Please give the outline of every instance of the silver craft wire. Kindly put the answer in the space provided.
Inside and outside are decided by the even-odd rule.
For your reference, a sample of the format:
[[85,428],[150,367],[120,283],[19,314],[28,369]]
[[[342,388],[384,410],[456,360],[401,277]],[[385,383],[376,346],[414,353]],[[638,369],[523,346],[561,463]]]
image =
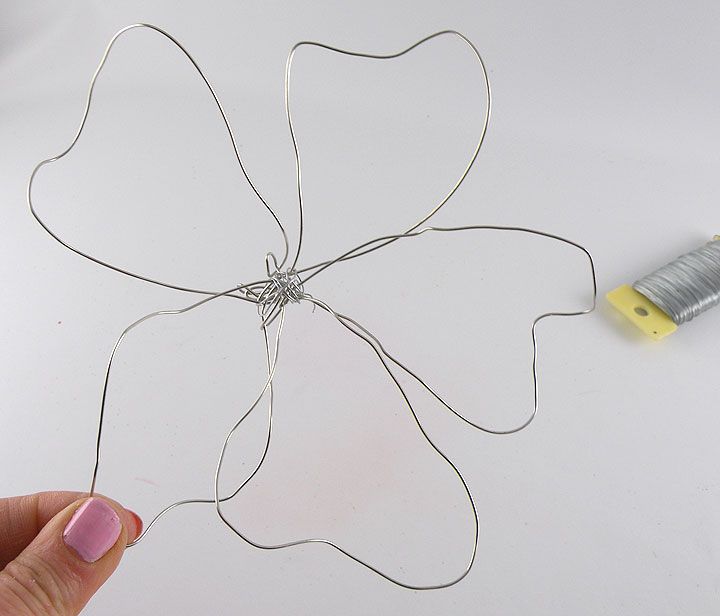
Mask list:
[[[436,38],[443,36],[457,37],[471,49],[480,67],[485,88],[485,111],[479,137],[469,160],[456,182],[441,200],[422,218],[409,228],[406,232],[414,231],[442,208],[456,192],[465,179],[477,158],[485,138],[491,114],[492,98],[489,79],[484,61],[479,51],[469,39],[459,32],[452,30],[444,30],[429,35],[398,52],[389,54],[374,54],[348,50],[313,41],[303,41],[294,45],[289,54],[286,64],[284,87],[286,116],[292,141],[296,168],[296,184],[299,207],[299,239],[291,270],[296,268],[302,245],[304,218],[301,169],[299,148],[293,124],[290,101],[290,77],[294,56],[298,49],[304,46],[311,46],[347,56],[370,59],[385,60],[398,58],[418,47]],[[360,252],[344,259],[359,257],[366,252]],[[371,249],[376,250],[386,244],[381,244]],[[308,269],[325,264],[321,263]]]
[[96,443],[96,455],[90,491],[92,495],[95,490],[100,457],[100,447],[102,430],[109,380],[115,356],[118,349],[124,340],[128,333],[143,323],[159,316],[184,314],[220,297],[227,296],[237,291],[243,290],[247,285],[233,287],[225,291],[204,298],[184,308],[173,310],[162,310],[153,312],[138,319],[125,328],[116,341],[110,355],[106,369],[101,400],[99,421],[97,438]]
[[533,408],[528,418],[516,427],[505,429],[490,428],[473,422],[457,411],[420,377],[413,371],[390,354],[376,337],[356,321],[344,315],[333,313],[343,324],[351,323],[371,338],[385,357],[400,368],[415,380],[444,406],[468,425],[490,434],[505,435],[516,433],[528,426],[537,414],[539,403],[539,381],[537,368],[538,348],[536,329],[539,323],[544,319],[551,317],[568,317],[589,314],[595,310],[597,299],[597,286],[595,265],[591,253],[582,245],[561,236],[530,228],[510,226],[488,225],[469,225],[460,227],[426,227],[416,231],[381,237],[362,244],[327,263],[303,280],[303,284],[322,271],[360,251],[366,253],[376,244],[387,245],[388,242],[418,237],[427,233],[451,233],[469,231],[487,230],[524,233],[544,237],[570,245],[580,250],[588,258],[592,282],[592,298],[591,305],[583,310],[567,312],[553,311],[544,313],[536,317],[532,322],[531,333],[533,347],[532,356],[532,370],[534,399]]
[[[176,507],[188,504],[214,504],[217,514],[230,529],[250,545],[267,551],[314,543],[328,545],[354,561],[400,587],[418,590],[438,589],[454,585],[468,574],[475,560],[479,537],[479,521],[477,509],[465,478],[449,457],[438,448],[426,432],[409,399],[389,365],[394,364],[414,379],[455,415],[474,428],[494,434],[510,434],[526,428],[536,416],[538,408],[537,336],[536,327],[541,320],[553,316],[576,316],[592,312],[596,307],[597,287],[594,261],[588,250],[580,244],[557,235],[530,228],[492,225],[474,225],[458,227],[420,227],[447,203],[465,179],[477,158],[486,134],[491,110],[491,92],[485,64],[478,50],[464,35],[452,30],[437,32],[394,54],[376,54],[351,51],[312,41],[302,41],[292,48],[287,59],[284,82],[285,110],[295,158],[299,221],[298,241],[290,267],[283,271],[291,252],[286,231],[276,214],[252,182],[243,163],[228,119],[213,88],[195,60],[175,38],[156,26],[140,23],[124,27],[112,37],[91,80],[81,123],[69,146],[60,154],[42,161],[33,170],[28,185],[27,198],[31,213],[37,221],[56,241],[77,254],[103,266],[132,277],[169,288],[209,296],[181,309],[156,311],[136,320],[121,333],[112,350],[104,378],[90,494],[94,493],[99,469],[102,431],[109,380],[115,355],[128,333],[139,325],[159,316],[184,314],[218,298],[237,298],[258,306],[266,353],[267,379],[254,401],[227,433],[217,461],[212,499],[186,499],[171,504],[155,515],[139,537],[128,546],[133,546],[140,542],[161,517]],[[443,584],[414,585],[395,578],[329,540],[321,538],[304,539],[275,545],[260,544],[239,531],[224,515],[221,505],[234,497],[252,480],[266,459],[272,437],[273,385],[287,303],[305,301],[329,313],[342,326],[370,347],[397,388],[422,435],[439,456],[449,465],[462,485],[473,513],[474,523],[473,545],[467,564],[460,574]],[[266,257],[267,279],[236,286],[221,292],[186,287],[149,278],[93,257],[61,239],[39,216],[32,201],[33,182],[41,168],[64,157],[76,144],[85,126],[95,85],[115,42],[122,35],[133,28],[148,28],[169,40],[181,50],[197,71],[213,97],[230,138],[238,164],[255,194],[276,222],[284,240],[283,258],[279,262],[271,252]],[[589,260],[592,282],[592,303],[588,308],[573,312],[550,312],[540,315],[533,321],[531,330],[533,346],[532,369],[534,404],[530,417],[518,426],[503,430],[485,427],[472,422],[451,406],[422,378],[388,352],[377,337],[355,320],[334,310],[326,303],[304,292],[304,284],[321,272],[341,262],[367,254],[397,241],[421,236],[427,233],[448,233],[478,230],[493,230],[533,234],[565,243],[582,251]],[[457,37],[471,49],[480,67],[485,88],[485,106],[479,138],[470,159],[456,182],[439,203],[404,233],[384,236],[365,242],[335,258],[302,268],[298,267],[304,229],[304,210],[300,153],[292,118],[290,100],[290,78],[294,56],[301,46],[312,46],[343,55],[382,60],[400,57],[421,45],[440,36]],[[229,495],[220,497],[219,486],[226,450],[233,435],[266,395],[269,399],[267,431],[263,453],[249,476]],[[274,340],[271,346],[268,327],[275,318],[280,318]]]
[[694,250],[679,257],[635,282],[633,287],[659,307],[678,325],[687,322],[720,303],[720,240],[716,239]]
[[283,236],[285,260],[289,252],[289,243],[286,231],[275,212],[260,193],[251,179],[241,158],[235,137],[226,114],[214,89],[198,64],[182,44],[162,29],[150,24],[139,23],[129,25],[121,29],[111,38],[91,79],[80,123],[71,142],[61,153],[41,161],[34,167],[29,180],[26,195],[31,214],[46,232],[54,239],[66,248],[83,257],[105,267],[140,280],[172,289],[207,295],[214,295],[218,292],[191,288],[150,278],[111,264],[93,256],[72,245],[59,237],[44,221],[37,212],[32,199],[34,181],[40,169],[65,157],[76,145],[85,127],[89,112],[96,83],[117,40],[128,31],[138,28],[147,28],[161,35],[170,41],[186,56],[205,84],[217,107],[232,145],[236,159],[247,182],[257,197],[275,221]]

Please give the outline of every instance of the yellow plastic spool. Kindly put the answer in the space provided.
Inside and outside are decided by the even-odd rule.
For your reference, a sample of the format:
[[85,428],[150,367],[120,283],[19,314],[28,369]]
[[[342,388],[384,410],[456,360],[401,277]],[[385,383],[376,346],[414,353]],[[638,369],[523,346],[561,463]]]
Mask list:
[[646,297],[629,285],[625,284],[607,293],[606,298],[616,309],[648,336],[655,340],[659,340],[672,333],[678,328],[671,317]]

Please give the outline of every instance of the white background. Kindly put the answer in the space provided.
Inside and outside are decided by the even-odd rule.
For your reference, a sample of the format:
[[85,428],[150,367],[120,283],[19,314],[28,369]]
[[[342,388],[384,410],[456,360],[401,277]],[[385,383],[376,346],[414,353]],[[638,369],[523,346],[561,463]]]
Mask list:
[[[88,80],[111,34],[128,23],[145,20],[167,29],[195,55],[224,102],[251,176],[297,238],[293,163],[282,103],[283,62],[292,44],[306,38],[370,52],[393,52],[438,29],[457,28],[474,41],[487,61],[495,98],[492,124],[476,167],[434,224],[518,224],[561,234],[588,246],[597,261],[600,295],[700,245],[720,230],[718,171],[720,11],[712,2],[423,2],[50,3],[5,1],[0,9],[0,261],[1,281],[0,494],[9,495],[52,489],[88,489],[104,364],[116,337],[129,322],[152,310],[184,307],[193,297],[132,280],[82,259],[59,246],[32,220],[25,203],[25,185],[34,163],[65,149],[80,118]],[[429,432],[461,468],[477,501],[482,525],[477,564],[465,581],[448,590],[422,593],[399,589],[321,545],[264,553],[243,544],[203,505],[172,511],[124,559],[121,568],[86,609],[88,614],[656,614],[714,614],[720,604],[720,494],[717,409],[720,309],[706,314],[661,343],[650,342],[616,317],[602,300],[593,316],[543,322],[540,328],[540,414],[528,430],[510,437],[494,437],[472,430],[411,387],[411,395]],[[471,518],[458,483],[423,441],[369,350],[316,310],[290,306],[277,377],[276,436],[267,465],[229,511],[234,522],[260,541],[274,542],[317,534],[330,537],[394,575],[419,584],[445,580],[461,572],[471,546]],[[50,225],[76,246],[129,269],[177,283],[220,289],[261,276],[265,251],[281,252],[280,238],[242,180],[206,90],[178,52],[149,31],[133,31],[121,40],[100,81],[86,132],[77,149],[38,178],[37,207]],[[360,320],[474,420],[504,428],[521,422],[531,405],[529,321],[543,309],[582,309],[590,300],[587,264],[580,253],[550,242],[485,233],[465,237],[419,240],[355,261],[309,283],[307,291]],[[370,63],[304,50],[298,55],[292,90],[306,182],[307,220],[303,264],[326,258],[376,235],[401,231],[419,219],[454,181],[470,152],[482,117],[482,81],[465,47],[440,40],[394,63]],[[151,321],[127,339],[111,383],[99,489],[149,518],[163,505],[183,497],[211,495],[212,470],[224,435],[264,381],[262,347],[253,308],[222,300],[187,316]],[[223,486],[234,486],[260,454],[264,407],[232,444]]]

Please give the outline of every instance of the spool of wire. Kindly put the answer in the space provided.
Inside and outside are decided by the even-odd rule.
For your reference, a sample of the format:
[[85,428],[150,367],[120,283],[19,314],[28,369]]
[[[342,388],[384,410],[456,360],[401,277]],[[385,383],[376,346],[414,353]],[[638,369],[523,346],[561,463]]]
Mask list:
[[720,303],[720,236],[716,235],[713,240],[693,251],[683,255],[638,280],[632,285],[623,285],[610,292],[606,296],[610,303],[646,334],[652,338],[658,340],[674,332],[680,324],[687,322]]

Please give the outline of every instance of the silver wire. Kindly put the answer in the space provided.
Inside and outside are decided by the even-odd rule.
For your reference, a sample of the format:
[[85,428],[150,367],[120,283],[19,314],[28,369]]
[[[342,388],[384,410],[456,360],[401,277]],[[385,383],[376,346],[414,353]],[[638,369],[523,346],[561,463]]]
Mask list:
[[[92,78],[81,123],[69,147],[57,156],[40,162],[33,171],[28,186],[27,198],[31,213],[37,221],[53,238],[72,251],[103,266],[144,281],[174,289],[210,296],[180,309],[156,311],[133,322],[122,332],[112,349],[105,373],[96,440],[95,456],[90,493],[95,492],[99,469],[102,434],[110,376],[116,353],[129,332],[140,325],[158,316],[184,314],[221,297],[241,299],[257,306],[266,351],[267,378],[258,395],[226,435],[215,468],[212,499],[204,498],[186,499],[171,504],[155,515],[139,537],[127,546],[136,546],[165,514],[180,506],[190,504],[214,504],[217,515],[235,534],[257,549],[274,550],[314,543],[325,544],[385,579],[401,587],[416,590],[440,589],[454,585],[467,576],[476,558],[479,536],[479,518],[477,508],[465,478],[451,459],[436,446],[423,426],[409,398],[391,368],[391,363],[414,379],[455,415],[474,428],[493,434],[511,434],[526,428],[533,420],[538,412],[537,326],[541,320],[553,316],[576,316],[591,313],[596,307],[597,287],[594,261],[588,250],[580,244],[557,235],[530,228],[493,225],[473,225],[458,227],[419,227],[444,206],[457,190],[474,164],[484,140],[490,118],[491,92],[485,64],[477,49],[464,35],[452,30],[437,32],[396,53],[384,55],[350,51],[311,41],[300,42],[291,49],[285,69],[285,108],[296,164],[296,184],[300,217],[298,241],[290,267],[284,267],[290,255],[288,236],[278,218],[251,181],[245,169],[226,115],[212,87],[195,61],[180,43],[160,28],[147,24],[134,24],[122,29],[112,37]],[[80,251],[56,235],[37,214],[31,199],[33,181],[40,168],[65,156],[77,142],[87,119],[95,83],[117,38],[128,30],[140,27],[148,28],[162,34],[180,48],[201,76],[217,105],[231,139],[237,160],[246,179],[257,196],[276,221],[284,237],[284,253],[280,262],[271,252],[266,255],[267,279],[236,286],[221,292],[189,288],[148,278],[113,265]],[[428,585],[411,584],[393,577],[326,538],[313,538],[272,545],[260,544],[239,531],[224,514],[221,505],[235,497],[254,478],[266,459],[271,441],[273,421],[273,385],[287,305],[303,301],[326,311],[342,326],[370,347],[395,385],[421,433],[433,450],[449,465],[462,485],[473,513],[474,523],[474,540],[466,566],[458,575],[446,582]],[[375,335],[351,317],[338,313],[327,304],[304,291],[305,282],[341,262],[370,253],[401,239],[417,237],[427,233],[448,233],[478,230],[492,230],[532,234],[563,242],[577,248],[588,257],[592,279],[592,302],[589,308],[572,312],[548,312],[535,317],[531,330],[533,344],[532,369],[534,404],[529,418],[514,428],[502,430],[482,426],[469,420],[450,405],[425,380],[390,353]],[[304,211],[300,154],[290,109],[290,76],[294,54],[301,46],[313,46],[345,55],[374,59],[388,59],[400,57],[422,44],[442,35],[457,36],[471,48],[479,63],[485,85],[486,103],[479,139],[472,155],[459,178],[442,200],[427,214],[404,233],[382,236],[363,243],[333,259],[302,268],[298,267],[304,228]],[[233,436],[267,394],[269,398],[267,431],[262,455],[252,471],[233,492],[222,498],[218,492],[227,447]],[[279,318],[274,344],[270,345],[269,326]]]
[[[225,517],[220,506],[223,500],[219,498],[219,479],[227,446],[233,434],[259,403],[266,389],[271,386],[278,355],[280,333],[284,316],[284,309],[278,331],[268,379],[263,390],[250,408],[233,427],[228,434],[222,448],[216,469],[214,486],[216,510],[223,522],[242,539],[254,547],[265,550],[276,550],[310,544],[323,544],[332,548],[387,580],[401,587],[413,590],[434,590],[449,587],[461,581],[469,572],[475,560],[479,535],[479,517],[475,503],[466,481],[457,467],[433,442],[423,427],[406,393],[384,359],[382,354],[369,338],[355,331],[341,320],[338,315],[325,303],[306,295],[303,300],[308,301],[332,314],[343,326],[370,346],[399,391],[412,415],[422,435],[435,451],[452,469],[461,483],[472,508],[474,520],[474,539],[470,557],[468,563],[460,575],[444,583],[429,585],[413,585],[393,577],[366,561],[356,556],[329,539],[321,538],[308,538],[277,544],[262,544],[253,540],[239,530]],[[263,459],[265,458],[269,445],[271,429],[269,429]]]
[[[159,316],[184,314],[216,299],[229,296],[236,291],[241,291],[252,287],[258,283],[251,283],[247,285],[240,285],[228,290],[203,299],[181,309],[155,311],[138,319],[125,328],[116,341],[112,350],[105,372],[96,440],[95,458],[89,495],[94,495],[99,469],[103,424],[105,413],[108,387],[115,356],[120,346],[125,340],[128,333],[143,323]],[[217,501],[213,499],[192,498],[178,501],[169,505],[154,516],[135,540],[127,544],[127,547],[132,547],[141,541],[158,520],[171,510],[182,505],[193,504],[212,504]],[[219,502],[224,502],[233,498],[255,475],[260,468],[267,454],[270,440],[272,415],[272,402],[273,398],[272,383],[268,385],[270,399],[269,412],[270,423],[264,452],[260,460],[252,472],[234,492],[227,496],[219,499]],[[270,359],[267,333],[267,328],[263,327],[269,363]]]
[[632,286],[668,314],[677,325],[687,322],[720,303],[720,240],[716,239],[695,250],[685,254],[635,282]]
[[[485,104],[479,137],[469,160],[456,182],[440,201],[431,211],[409,228],[405,233],[413,232],[440,210],[456,192],[464,181],[477,158],[485,138],[491,114],[492,97],[489,79],[484,61],[479,51],[469,39],[455,30],[443,30],[427,36],[399,52],[388,54],[376,54],[352,51],[313,41],[302,41],[293,46],[287,59],[285,75],[285,110],[293,147],[296,169],[296,182],[299,207],[299,241],[291,269],[296,269],[302,243],[304,224],[304,214],[299,146],[293,124],[290,103],[290,74],[295,53],[301,46],[312,46],[340,54],[360,58],[385,60],[398,58],[418,47],[436,38],[443,36],[457,37],[471,49],[481,70],[485,94]],[[343,257],[342,260],[355,258],[383,247],[386,243],[381,243],[365,251]],[[326,265],[327,261],[307,267],[302,272]],[[386,242],[391,243],[396,240],[392,239]]]
[[107,398],[107,394],[110,376],[116,353],[129,332],[143,323],[159,316],[184,314],[220,297],[227,296],[237,291],[241,290],[250,285],[240,285],[227,290],[202,299],[186,307],[180,309],[156,311],[143,316],[126,327],[117,339],[113,347],[106,367],[101,400],[97,435],[96,439],[95,460],[91,482],[90,495],[94,494],[99,467],[102,430]]
[[274,219],[283,236],[285,260],[289,252],[289,243],[287,233],[275,212],[261,194],[251,179],[242,160],[235,137],[224,109],[214,89],[198,64],[182,44],[167,32],[156,26],[144,23],[135,23],[122,28],[111,38],[91,79],[80,124],[71,142],[61,153],[40,162],[33,169],[27,187],[27,201],[31,214],[46,232],[54,239],[66,248],[77,254],[98,264],[131,277],[168,288],[183,291],[209,295],[214,295],[218,292],[191,288],[150,278],[104,261],[85,252],[62,239],[47,225],[37,212],[32,200],[32,191],[35,178],[42,167],[62,159],[74,148],[84,129],[89,113],[96,82],[104,67],[111,51],[119,37],[132,29],[145,28],[158,33],[170,41],[186,56],[205,84],[213,99],[221,116],[232,145],[235,157],[245,179],[257,197]]
[[539,395],[537,325],[543,320],[550,317],[567,317],[588,314],[595,310],[597,299],[597,281],[594,261],[589,251],[581,245],[564,237],[534,229],[521,227],[492,225],[471,225],[459,227],[428,227],[401,235],[386,236],[364,243],[323,266],[305,278],[304,283],[329,267],[344,260],[346,256],[362,251],[372,244],[379,243],[386,245],[390,241],[418,237],[427,233],[448,233],[483,230],[489,230],[524,233],[544,237],[570,245],[582,251],[588,259],[592,284],[592,298],[590,306],[582,310],[567,312],[554,311],[543,313],[534,319],[531,326],[532,350],[532,359],[531,366],[533,385],[533,408],[527,419],[517,426],[505,429],[490,428],[473,422],[455,409],[422,378],[388,352],[378,338],[353,319],[344,315],[336,314],[341,321],[351,323],[363,331],[377,346],[385,357],[400,368],[415,380],[444,406],[468,425],[486,433],[498,435],[509,435],[523,430],[535,419],[539,406]]

